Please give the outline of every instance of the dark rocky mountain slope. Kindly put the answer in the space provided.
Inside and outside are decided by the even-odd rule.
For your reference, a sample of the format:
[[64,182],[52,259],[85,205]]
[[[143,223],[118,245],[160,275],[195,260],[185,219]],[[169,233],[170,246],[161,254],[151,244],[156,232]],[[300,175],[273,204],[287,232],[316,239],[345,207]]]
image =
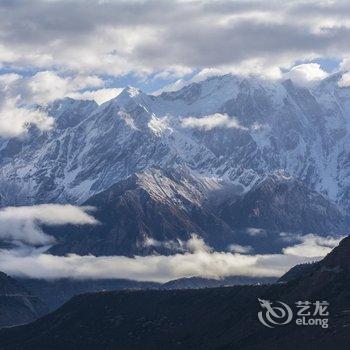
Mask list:
[[181,169],[162,170],[153,168],[147,171],[136,174],[114,185],[107,190],[92,197],[83,204],[98,208],[93,214],[101,224],[92,227],[65,226],[47,231],[58,239],[58,244],[51,248],[51,252],[57,254],[64,254],[70,252],[81,254],[108,255],[117,255],[148,254],[154,251],[167,254],[182,250],[181,241],[189,240],[191,233],[196,233],[205,239],[209,244],[218,249],[224,249],[233,239],[233,232],[230,227],[213,212],[206,203],[210,185],[200,181]]
[[245,195],[238,200],[231,202],[227,202],[222,205],[222,212],[221,217],[233,227],[237,228],[256,227],[270,230],[299,233],[310,233],[327,234],[346,233],[348,229],[348,224],[345,212],[322,195],[309,189],[305,184],[298,180],[288,176],[279,173],[266,176],[260,181]]
[[[153,253],[168,254],[184,251],[183,243],[194,233],[203,238],[207,244],[217,250],[228,250],[231,244],[238,244],[251,247],[257,252],[278,252],[290,243],[281,238],[280,233],[302,234],[311,233],[323,235],[338,235],[346,233],[349,226],[343,210],[322,195],[310,189],[298,180],[278,173],[265,176],[246,193],[240,187],[224,181],[195,176],[185,167],[170,168],[164,170],[153,168],[136,174],[119,182],[108,189],[90,198],[84,205],[92,206],[97,209],[93,214],[101,224],[93,226],[74,226],[70,225],[45,229],[48,233],[56,237],[57,243],[49,251],[55,254],[65,254],[69,253],[103,255],[145,255]],[[246,231],[252,228],[265,231],[258,239]]]
[[48,312],[47,306],[36,296],[27,291],[19,282],[2,272],[0,272],[0,327],[3,327],[27,323],[32,321]]

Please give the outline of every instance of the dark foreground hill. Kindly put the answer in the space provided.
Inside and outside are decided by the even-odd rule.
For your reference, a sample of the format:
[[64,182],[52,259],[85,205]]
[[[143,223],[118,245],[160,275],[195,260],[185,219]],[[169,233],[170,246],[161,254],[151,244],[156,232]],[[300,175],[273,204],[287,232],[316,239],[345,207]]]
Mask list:
[[238,276],[230,276],[220,279],[214,279],[199,277],[195,277],[181,278],[169,281],[161,285],[160,289],[194,289],[207,288],[226,287],[240,285],[247,285],[268,284],[276,282],[276,278],[272,277],[260,277]]
[[38,296],[49,308],[51,312],[72,298],[73,296],[84,293],[90,293],[104,291],[112,291],[128,289],[137,290],[159,288],[162,284],[151,282],[140,282],[132,280],[114,279],[88,280],[76,280],[65,278],[63,279],[51,280],[21,278],[23,279],[18,279],[21,284],[34,295]]
[[[1,349],[8,350],[20,349],[24,350],[35,349],[123,349],[153,349],[235,349],[239,350],[286,349],[311,350],[348,349],[350,316],[350,238],[345,238],[341,244],[318,265],[286,283],[259,286],[255,285],[193,290],[161,290],[104,292],[77,296],[56,311],[28,325],[5,329],[0,332]],[[282,300],[292,307],[298,301],[327,301],[329,305],[328,328],[317,326],[297,326],[293,320],[287,325],[268,328],[259,323],[257,315],[261,309],[258,299],[277,301]]]

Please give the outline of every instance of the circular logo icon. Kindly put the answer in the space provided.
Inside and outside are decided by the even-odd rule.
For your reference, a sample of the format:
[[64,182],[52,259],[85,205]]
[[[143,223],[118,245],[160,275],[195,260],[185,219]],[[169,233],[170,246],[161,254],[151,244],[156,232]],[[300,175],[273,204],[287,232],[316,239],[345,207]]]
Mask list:
[[261,323],[265,326],[270,328],[274,328],[276,326],[285,325],[291,322],[293,317],[293,313],[291,309],[287,304],[280,301],[271,302],[271,301],[260,299],[258,299],[263,311],[258,312],[258,318]]

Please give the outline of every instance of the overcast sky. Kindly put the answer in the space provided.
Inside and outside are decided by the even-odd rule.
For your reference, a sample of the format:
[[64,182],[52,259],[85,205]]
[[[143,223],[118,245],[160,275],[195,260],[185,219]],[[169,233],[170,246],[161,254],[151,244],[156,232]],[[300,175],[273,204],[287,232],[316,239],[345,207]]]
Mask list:
[[46,104],[53,100],[67,96],[76,98],[93,99],[100,103],[114,97],[127,85],[136,86],[149,93],[166,89],[175,89],[190,81],[197,81],[208,76],[226,73],[253,74],[269,79],[291,78],[298,83],[307,85],[325,77],[332,72],[341,70],[345,72],[343,83],[350,86],[349,62],[350,40],[350,1],[278,1],[224,1],[152,0],[148,1],[86,0],[2,0],[0,4],[0,123],[1,135],[15,136],[22,132],[24,127],[23,120],[39,125],[43,128],[49,128],[52,122],[43,115],[33,114],[25,107],[35,104]]

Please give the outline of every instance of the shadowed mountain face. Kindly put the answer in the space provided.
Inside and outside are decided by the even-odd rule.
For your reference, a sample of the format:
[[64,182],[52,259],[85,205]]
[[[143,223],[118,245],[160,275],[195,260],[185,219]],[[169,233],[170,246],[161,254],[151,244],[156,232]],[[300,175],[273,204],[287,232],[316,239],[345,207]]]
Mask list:
[[[312,233],[324,235],[344,234],[347,230],[346,219],[343,210],[323,196],[308,188],[298,180],[279,174],[265,176],[246,192],[240,187],[228,182],[193,175],[186,167],[164,169],[154,168],[134,175],[125,180],[119,182],[108,189],[92,197],[83,204],[95,207],[94,216],[100,221],[99,225],[82,227],[69,225],[61,227],[47,229],[48,233],[56,236],[57,242],[49,251],[55,254],[64,254],[69,253],[103,255],[131,255],[138,254],[145,255],[153,253],[170,254],[184,251],[181,242],[187,241],[192,233],[196,233],[204,239],[207,244],[218,250],[228,250],[230,244],[238,244],[251,247],[258,252],[278,252],[289,244],[278,233],[285,232],[299,234]],[[262,234],[258,238],[246,232],[253,228],[258,228]]]
[[[47,348],[54,349],[73,349],[77,348],[96,349],[164,349],[235,349],[239,350],[284,349],[295,349],[308,350],[316,349],[327,350],[332,349],[347,350],[350,337],[347,326],[350,322],[350,271],[349,266],[350,238],[345,238],[339,246],[314,268],[287,283],[259,286],[242,286],[195,290],[153,291],[128,291],[109,293],[86,294],[76,297],[55,312],[29,325],[0,331],[0,342],[6,350]],[[318,326],[298,326],[294,323],[270,329],[264,326],[258,321],[257,314],[261,309],[257,298],[274,301],[281,300],[292,306],[297,300],[325,300],[329,302],[329,329]]]
[[196,233],[202,237],[211,245],[219,249],[225,248],[229,242],[233,241],[233,232],[227,224],[216,215],[206,202],[212,187],[220,187],[221,185],[213,181],[201,181],[181,169],[164,171],[157,169],[152,169],[140,173],[118,183],[107,190],[90,198],[85,204],[96,207],[95,217],[102,223],[93,227],[63,227],[48,231],[56,236],[59,242],[50,251],[56,254],[63,254],[70,252],[81,254],[108,255],[118,255],[148,254],[155,251],[166,254],[183,251],[179,242],[189,240],[191,233]]
[[336,205],[323,196],[316,192],[312,191],[300,181],[278,174],[268,176],[258,183],[245,195],[238,200],[231,202],[227,202],[222,205],[222,212],[221,217],[233,227],[237,228],[256,227],[271,230],[289,232],[310,233],[310,232],[329,235],[331,233],[347,233],[347,224],[344,212]]
[[18,282],[4,273],[0,272],[0,327],[4,327],[31,322],[48,311],[47,307],[40,299],[29,292]]

